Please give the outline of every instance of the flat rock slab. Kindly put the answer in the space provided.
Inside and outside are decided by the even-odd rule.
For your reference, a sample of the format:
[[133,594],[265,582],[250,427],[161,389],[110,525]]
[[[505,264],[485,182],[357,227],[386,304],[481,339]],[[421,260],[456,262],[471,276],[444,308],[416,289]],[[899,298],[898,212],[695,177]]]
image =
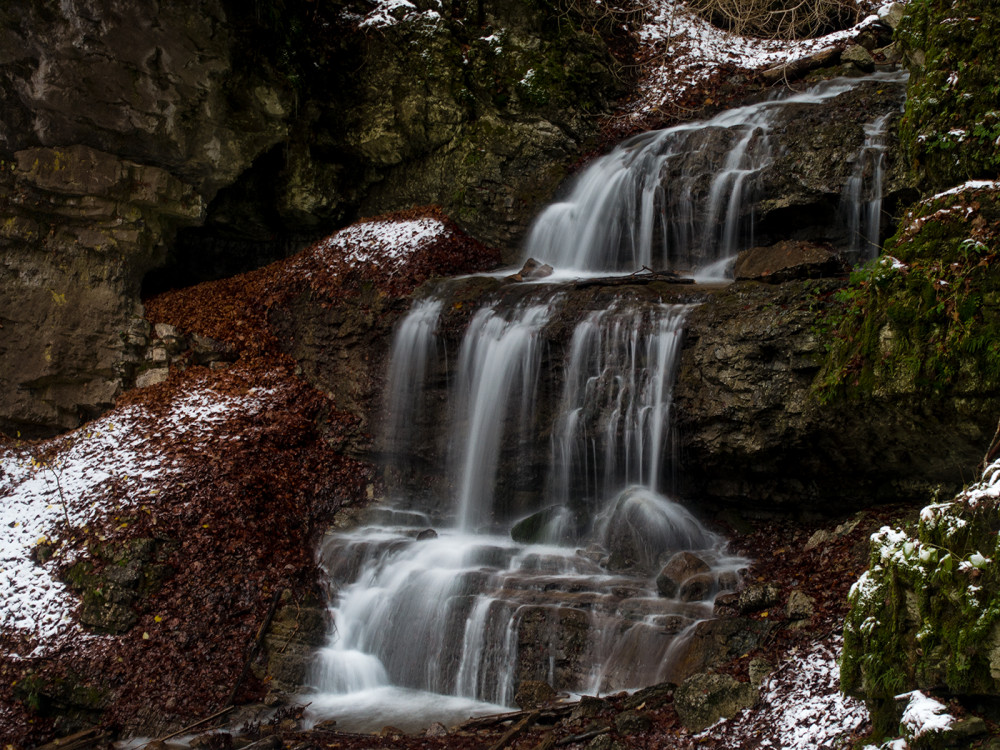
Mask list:
[[846,270],[843,260],[827,246],[803,241],[790,241],[777,242],[774,246],[752,248],[740,254],[734,268],[735,279],[761,281],[776,283],[799,279],[828,277],[839,275]]

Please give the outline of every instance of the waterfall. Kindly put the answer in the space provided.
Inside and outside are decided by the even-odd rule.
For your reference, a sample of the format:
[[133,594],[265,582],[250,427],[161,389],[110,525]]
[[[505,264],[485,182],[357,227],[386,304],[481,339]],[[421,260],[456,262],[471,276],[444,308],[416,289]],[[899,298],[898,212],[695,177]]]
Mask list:
[[793,104],[817,104],[842,94],[857,83],[839,78],[798,93],[726,111],[703,123],[689,123],[635,136],[597,160],[579,175],[567,197],[543,210],[531,226],[524,253],[559,268],[582,272],[614,272],[647,268],[695,271],[714,266],[720,274],[727,261],[754,243],[752,200],[759,174],[772,163],[776,151],[770,134],[782,109]]
[[881,242],[881,223],[883,180],[886,156],[886,132],[891,113],[878,118],[864,126],[865,140],[855,162],[852,174],[843,191],[841,205],[850,234],[850,258],[856,262],[871,259],[879,254]]
[[[665,304],[655,286],[619,285],[591,295],[583,284],[500,284],[474,304],[442,282],[398,324],[391,349],[382,437],[377,441],[391,492],[358,529],[328,531],[318,555],[329,587],[330,633],[314,662],[309,718],[336,718],[341,729],[368,730],[390,724],[407,730],[512,706],[518,685],[535,679],[574,693],[603,693],[684,678],[680,670],[697,623],[712,616],[715,596],[734,589],[746,560],[727,553],[725,541],[674,498],[673,387],[691,304]],[[632,137],[580,173],[563,200],[544,209],[530,229],[524,254],[583,275],[651,268],[696,271],[700,277],[720,277],[738,252],[754,243],[754,198],[780,151],[773,136],[781,107],[818,105],[858,84],[837,78],[806,90],[724,112],[703,123],[690,123]],[[843,202],[851,208],[859,248],[877,238],[886,118],[871,123]],[[690,572],[683,581],[666,580],[671,569]]]
[[[330,583],[332,629],[328,644],[316,656],[311,715],[344,718],[345,706],[359,728],[375,727],[392,707],[427,721],[425,694],[445,695],[448,711],[496,710],[512,704],[517,684],[526,679],[544,680],[564,691],[597,692],[645,686],[671,675],[675,638],[711,614],[715,593],[733,586],[743,560],[725,554],[725,540],[705,529],[686,509],[656,491],[670,485],[670,410],[674,375],[689,306],[618,297],[600,309],[573,312],[558,287],[512,304],[488,301],[468,317],[455,360],[448,364],[440,328],[443,303],[418,302],[397,328],[390,362],[387,428],[397,433],[382,440],[407,456],[427,440],[415,427],[415,409],[424,409],[420,377],[441,383],[441,372],[452,366],[438,420],[451,437],[440,461],[448,501],[409,509],[382,509],[360,530],[328,533],[319,557]],[[710,584],[693,596],[661,597],[653,578],[666,559],[681,550],[694,550],[711,567]],[[529,502],[522,498],[529,483],[514,481],[527,451],[546,444],[551,445],[545,474],[535,476]],[[550,337],[566,315],[578,315],[565,351]],[[391,714],[393,724],[406,724],[407,715]]]

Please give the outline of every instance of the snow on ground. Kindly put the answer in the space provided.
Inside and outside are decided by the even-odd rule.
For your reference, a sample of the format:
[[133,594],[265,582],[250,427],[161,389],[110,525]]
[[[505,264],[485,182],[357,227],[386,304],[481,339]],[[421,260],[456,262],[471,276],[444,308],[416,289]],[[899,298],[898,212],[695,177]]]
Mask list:
[[[57,576],[57,568],[68,561],[58,553],[57,537],[67,520],[73,526],[84,527],[106,516],[112,487],[116,501],[132,507],[155,505],[166,478],[180,470],[159,447],[167,437],[170,442],[206,443],[218,439],[239,440],[239,435],[219,436],[219,428],[237,409],[244,413],[262,408],[268,392],[257,388],[244,397],[224,395],[203,387],[177,397],[163,415],[154,415],[137,405],[118,410],[67,435],[44,443],[0,447],[0,630],[15,630],[37,643],[33,656],[42,655],[66,634],[82,634],[71,616],[78,600]],[[34,560],[35,549],[52,544],[57,554],[42,565]]]
[[869,16],[853,28],[814,39],[795,41],[771,40],[739,36],[717,28],[689,10],[680,0],[652,0],[646,24],[639,30],[640,50],[639,57],[650,61],[643,79],[639,98],[630,109],[634,116],[648,115],[682,100],[687,93],[706,83],[725,66],[749,72],[763,70],[804,57],[838,43],[853,39],[862,30],[878,22],[878,15]]
[[838,739],[847,737],[866,724],[870,715],[862,702],[841,694],[839,687],[839,658],[843,636],[837,635],[815,643],[805,651],[793,656],[776,670],[762,685],[760,702],[753,710],[744,712],[730,721],[720,722],[702,733],[699,738],[725,741],[729,747],[754,747],[787,750],[809,750],[838,747]]

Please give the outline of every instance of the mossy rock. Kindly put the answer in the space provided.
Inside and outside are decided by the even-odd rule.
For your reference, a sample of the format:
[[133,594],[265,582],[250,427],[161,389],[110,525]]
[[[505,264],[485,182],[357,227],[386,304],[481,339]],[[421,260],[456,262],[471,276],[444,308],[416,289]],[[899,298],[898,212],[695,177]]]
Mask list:
[[98,633],[107,634],[120,634],[129,630],[138,620],[142,600],[159,589],[165,579],[172,575],[172,570],[164,561],[175,545],[164,540],[139,538],[117,542],[91,545],[89,558],[83,559],[62,570],[62,577],[69,587],[80,596],[81,604],[77,615],[80,623]]
[[873,537],[870,567],[850,592],[851,609],[845,623],[841,684],[846,693],[866,699],[877,732],[894,733],[899,720],[895,696],[912,689],[945,689],[949,694],[1000,696],[1000,567],[994,561],[998,552],[997,533],[1000,528],[1000,499],[990,495],[989,485],[1000,478],[1000,466],[993,464],[980,485],[975,485],[951,502],[925,507],[917,527],[903,531],[885,528]]
[[886,243],[887,255],[855,270],[846,289],[839,293],[827,321],[834,333],[827,362],[817,384],[824,397],[872,395],[1000,393],[1000,278],[994,261],[1000,245],[1000,192],[991,188],[968,188],[924,201],[912,209],[894,237]]
[[911,72],[909,92],[900,133],[902,142],[914,169],[924,187],[934,192],[971,179],[995,177],[1000,167],[1000,152],[995,145],[1000,135],[1000,60],[996,54],[996,40],[1000,35],[1000,10],[992,0],[911,0],[897,32],[898,42],[907,58]]

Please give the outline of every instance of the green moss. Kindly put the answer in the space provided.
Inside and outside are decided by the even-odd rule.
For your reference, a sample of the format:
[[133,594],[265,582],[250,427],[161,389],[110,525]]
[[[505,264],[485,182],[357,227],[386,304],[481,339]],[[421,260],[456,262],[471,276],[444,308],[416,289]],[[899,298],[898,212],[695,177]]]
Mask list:
[[996,53],[996,40],[1000,34],[1000,14],[992,0],[912,0],[897,33],[898,41],[910,60],[911,76],[905,113],[901,126],[901,142],[920,181],[928,189],[934,191],[974,178],[995,177],[1000,167],[1000,150],[995,145],[1000,133],[1000,60]]
[[976,190],[957,193],[920,203],[907,217],[897,234],[886,243],[887,252],[901,263],[882,257],[855,270],[847,287],[840,293],[826,323],[835,331],[825,366],[815,386],[825,400],[846,396],[911,392],[934,394],[995,391],[1000,389],[1000,277],[994,267],[1000,245],[1000,200],[994,190]]
[[997,694],[1000,690],[1000,670],[993,664],[1000,642],[1000,567],[994,560],[997,551],[998,503],[994,498],[971,503],[961,500],[925,508],[918,526],[904,534],[885,529],[874,537],[870,568],[850,594],[851,609],[845,621],[844,650],[841,671],[842,688],[848,693],[865,699],[873,713],[873,722],[879,733],[894,733],[897,720],[893,696],[911,689],[944,689],[955,694]]

